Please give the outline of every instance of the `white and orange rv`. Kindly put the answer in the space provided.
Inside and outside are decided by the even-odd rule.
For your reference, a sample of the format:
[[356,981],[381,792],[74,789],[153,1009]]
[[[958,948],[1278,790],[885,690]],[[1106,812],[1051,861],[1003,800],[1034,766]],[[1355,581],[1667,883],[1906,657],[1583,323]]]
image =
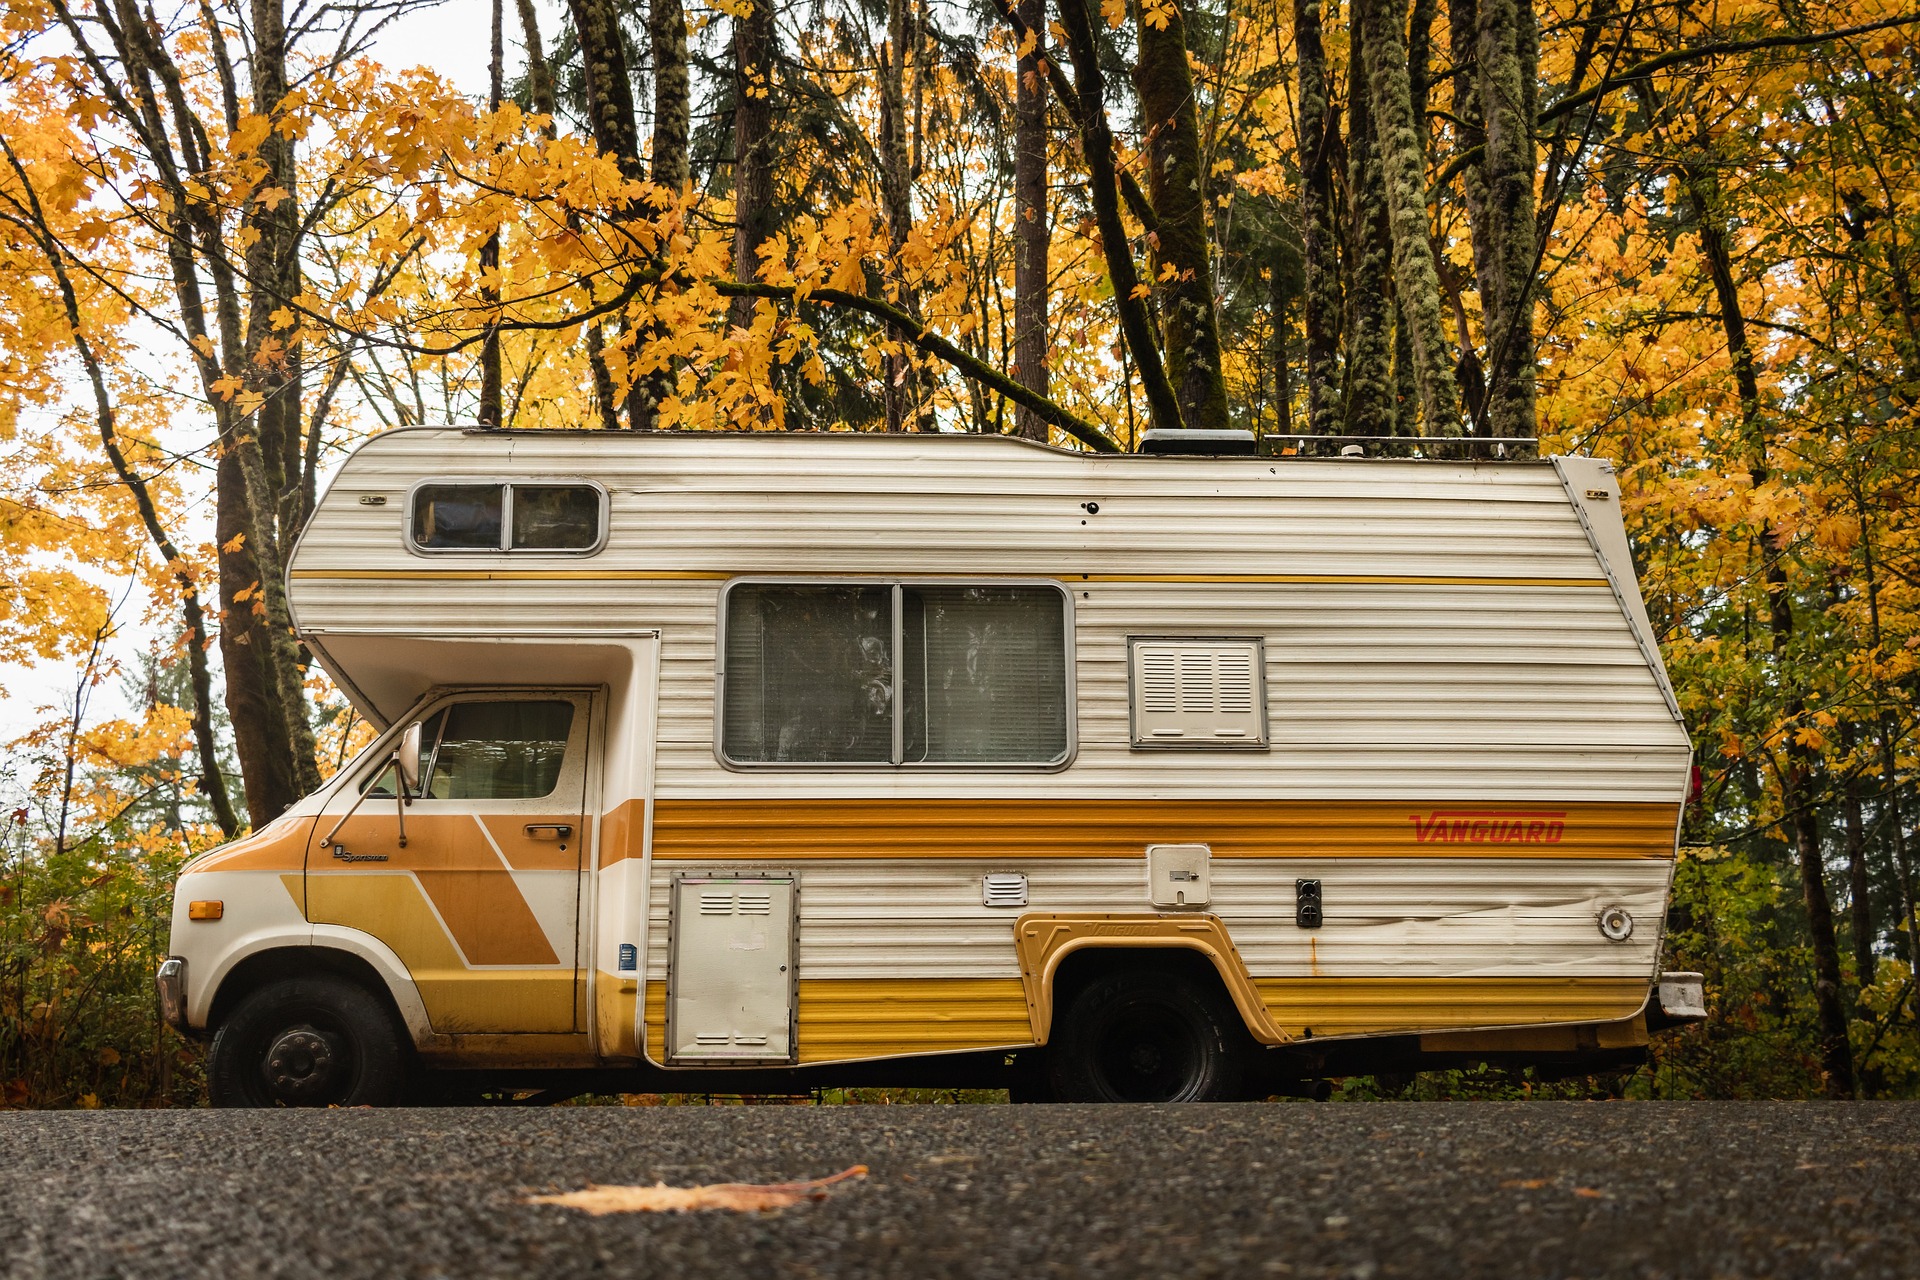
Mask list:
[[1016,1096],[1114,1100],[1235,1098],[1322,1076],[1479,1059],[1589,1068],[1642,1053],[1652,1029],[1703,1014],[1698,976],[1660,973],[1662,933],[1691,751],[1632,569],[1611,465],[1579,456],[1538,462],[1079,454],[1006,438],[948,435],[601,433],[420,428],[374,436],[341,466],[289,561],[290,594],[303,642],[381,735],[329,783],[259,831],[196,859],[180,873],[160,999],[173,1026],[209,1038],[213,1101],[245,1105],[392,1102],[438,1087],[765,1092],[852,1083],[1010,1085]]

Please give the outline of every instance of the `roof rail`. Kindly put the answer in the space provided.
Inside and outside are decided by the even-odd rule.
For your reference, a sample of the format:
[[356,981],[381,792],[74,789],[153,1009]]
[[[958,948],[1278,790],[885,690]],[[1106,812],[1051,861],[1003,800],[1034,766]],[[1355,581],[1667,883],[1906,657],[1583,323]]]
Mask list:
[[1352,458],[1383,457],[1395,458],[1524,460],[1538,457],[1539,439],[1527,437],[1330,435],[1268,432],[1259,438],[1261,455],[1334,456]]

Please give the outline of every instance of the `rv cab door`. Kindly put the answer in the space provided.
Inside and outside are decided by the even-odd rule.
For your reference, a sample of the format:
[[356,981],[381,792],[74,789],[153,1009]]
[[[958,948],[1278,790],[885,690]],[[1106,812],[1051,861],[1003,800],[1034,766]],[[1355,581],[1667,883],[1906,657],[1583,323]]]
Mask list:
[[586,829],[585,810],[594,694],[583,691],[471,691],[453,694],[428,707],[422,717],[419,793],[402,811],[387,754],[380,753],[331,797],[307,852],[308,919],[370,934],[390,948],[409,969],[436,1033],[565,1033],[584,1029],[576,934]]

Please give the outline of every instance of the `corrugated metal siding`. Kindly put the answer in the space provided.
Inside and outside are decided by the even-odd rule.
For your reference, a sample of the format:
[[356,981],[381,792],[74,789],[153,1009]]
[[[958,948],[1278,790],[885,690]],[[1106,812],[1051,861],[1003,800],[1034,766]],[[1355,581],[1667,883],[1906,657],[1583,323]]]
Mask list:
[[[617,631],[656,626],[663,633],[657,786],[661,797],[727,797],[743,785],[713,759],[714,640],[719,581],[578,577],[537,580],[324,578],[326,572],[461,572],[1038,575],[1074,589],[1080,754],[1066,773],[756,771],[747,784],[757,794],[792,796],[1234,796],[1679,801],[1688,753],[1552,467],[1394,462],[1248,462],[1072,456],[995,439],[625,437],[404,431],[378,437],[346,463],[292,561],[299,623],[320,631]],[[1272,751],[1241,753],[1132,752],[1127,746],[1127,635],[1251,633],[1265,636]],[[448,475],[591,475],[612,492],[613,528],[606,550],[594,557],[416,556],[403,548],[404,492],[417,479]],[[1499,578],[1593,582],[1593,586],[1139,581],[1218,574]]]
[[[1671,864],[1652,860],[1452,859],[1322,859],[1214,861],[1212,911],[1223,919],[1254,978],[1427,978],[1564,977],[1652,979]],[[1023,912],[1140,913],[1147,911],[1144,866],[1140,860],[1038,860],[1015,867],[1001,860],[812,862],[800,869],[800,976],[806,980],[1018,978],[1012,926]],[[655,865],[648,940],[647,977],[664,981],[667,969],[669,867]],[[982,906],[979,881],[986,872],[1022,869],[1029,875],[1029,904],[1023,911]],[[1327,922],[1321,930],[1301,930],[1293,924],[1295,877],[1322,878]],[[1634,936],[1623,944],[1606,941],[1598,931],[1596,914],[1608,905],[1624,905],[1637,918]]]

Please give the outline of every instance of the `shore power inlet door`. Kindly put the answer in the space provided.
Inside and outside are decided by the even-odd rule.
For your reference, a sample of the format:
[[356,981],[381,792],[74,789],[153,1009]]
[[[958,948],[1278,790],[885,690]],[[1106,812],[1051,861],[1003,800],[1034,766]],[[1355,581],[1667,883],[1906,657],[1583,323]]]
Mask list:
[[794,1011],[795,1006],[797,886],[792,872],[712,873],[682,872],[672,878],[670,962],[667,999],[668,1062],[677,1065],[700,1063],[789,1063],[795,1060]]

